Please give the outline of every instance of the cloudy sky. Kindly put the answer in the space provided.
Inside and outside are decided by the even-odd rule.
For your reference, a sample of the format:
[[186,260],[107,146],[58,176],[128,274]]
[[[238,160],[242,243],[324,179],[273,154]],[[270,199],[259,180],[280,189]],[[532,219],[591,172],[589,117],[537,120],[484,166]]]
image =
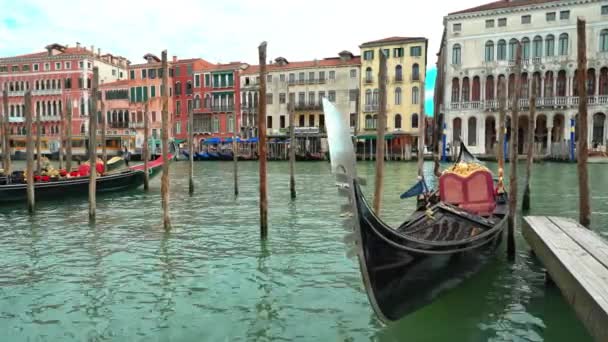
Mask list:
[[[362,42],[393,36],[423,36],[429,38],[429,67],[433,67],[442,32],[442,22],[444,14],[489,2],[488,0],[465,0],[451,1],[441,0],[407,1],[379,0],[371,2],[316,0],[297,1],[281,0],[171,0],[160,6],[154,1],[123,0],[87,1],[47,0],[4,0],[0,14],[0,56],[8,56],[42,50],[49,42],[73,45],[78,41],[87,46],[94,45],[103,51],[124,56],[136,63],[143,62],[142,56],[149,52],[160,55],[161,49],[168,49],[169,55],[176,55],[180,58],[200,57],[213,62],[241,61],[257,65],[257,47],[261,41],[268,41],[268,58],[282,56],[293,61],[335,56],[340,50],[349,50],[357,54]],[[433,94],[427,91],[428,98]]]

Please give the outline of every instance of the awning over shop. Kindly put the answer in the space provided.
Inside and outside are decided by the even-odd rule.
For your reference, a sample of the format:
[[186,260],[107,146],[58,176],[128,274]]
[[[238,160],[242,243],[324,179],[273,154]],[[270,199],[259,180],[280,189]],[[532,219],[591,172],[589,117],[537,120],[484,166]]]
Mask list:
[[[356,139],[369,140],[375,140],[377,139],[377,135],[360,135],[356,137],[358,138]],[[394,138],[394,135],[392,134],[386,134],[384,138],[385,140],[389,140]]]

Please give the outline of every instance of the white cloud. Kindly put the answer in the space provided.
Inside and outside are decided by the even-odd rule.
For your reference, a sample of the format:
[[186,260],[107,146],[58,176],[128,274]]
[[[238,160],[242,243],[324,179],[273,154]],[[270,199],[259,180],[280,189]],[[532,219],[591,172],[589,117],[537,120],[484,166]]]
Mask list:
[[[309,0],[305,2],[277,0],[233,0],[213,1],[175,0],[163,5],[148,1],[107,0],[103,2],[30,0],[6,2],[0,17],[0,47],[4,56],[39,51],[46,45],[53,42],[74,45],[77,40],[87,46],[94,45],[112,53],[122,55],[136,62],[142,61],[141,57],[148,52],[159,54],[162,49],[168,49],[170,55],[177,55],[181,58],[201,57],[214,62],[242,61],[257,64],[257,47],[262,40],[268,41],[268,58],[283,56],[290,60],[301,60],[335,56],[341,49],[359,53],[358,45],[366,41],[392,36],[425,36],[430,39],[428,58],[429,66],[433,65],[441,37],[443,16],[449,12],[478,5],[487,1],[473,0],[460,0],[456,2],[441,0],[428,0],[412,6],[411,2],[382,0],[366,5],[350,1]],[[1,25],[6,18],[16,19],[17,28],[9,30]]]

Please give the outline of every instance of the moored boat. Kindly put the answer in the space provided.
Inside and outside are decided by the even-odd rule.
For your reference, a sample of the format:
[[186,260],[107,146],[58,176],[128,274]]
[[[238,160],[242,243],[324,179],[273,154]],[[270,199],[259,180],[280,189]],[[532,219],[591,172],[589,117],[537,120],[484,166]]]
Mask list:
[[[492,175],[485,168],[477,167],[465,175],[458,174],[463,164],[458,164],[439,178],[439,192],[433,193],[421,185],[418,208],[397,228],[391,227],[378,218],[365,199],[360,186],[362,181],[356,177],[355,156],[349,129],[333,104],[324,99],[323,104],[326,120],[332,170],[337,176],[340,193],[350,200],[343,208],[344,214],[350,217],[346,227],[353,231],[344,238],[351,248],[350,254],[358,256],[362,277],[370,303],[380,319],[385,322],[395,321],[430,303],[439,296],[478,272],[496,252],[506,226],[507,206],[505,193],[496,197]],[[458,161],[466,162],[469,156],[463,151]]]

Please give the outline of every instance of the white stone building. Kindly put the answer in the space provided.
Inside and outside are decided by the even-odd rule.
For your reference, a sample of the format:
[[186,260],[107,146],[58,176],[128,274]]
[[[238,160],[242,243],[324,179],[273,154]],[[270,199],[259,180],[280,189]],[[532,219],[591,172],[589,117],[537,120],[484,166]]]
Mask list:
[[[267,66],[267,111],[266,116],[267,132],[268,136],[288,136],[289,118],[288,105],[291,100],[294,104],[294,125],[296,129],[296,135],[304,135],[325,136],[325,122],[322,107],[322,98],[326,97],[331,101],[335,103],[339,111],[345,116],[345,120],[350,120],[353,131],[356,123],[360,76],[360,58],[347,51],[343,51],[336,57],[325,58],[320,60],[291,62],[282,57],[276,58],[274,62]],[[240,74],[242,121],[247,136],[256,136],[257,111],[259,86],[259,66],[250,66]]]
[[447,140],[452,146],[462,139],[472,152],[478,154],[492,154],[496,146],[498,126],[498,80],[506,79],[509,98],[513,96],[514,77],[513,70],[517,41],[522,43],[522,89],[519,100],[520,108],[520,154],[528,143],[528,100],[533,78],[537,79],[537,115],[535,135],[535,142],[540,153],[549,153],[550,143],[560,143],[570,139],[571,119],[575,119],[578,111],[578,100],[575,77],[577,66],[577,44],[576,25],[577,17],[585,17],[587,24],[587,52],[588,62],[587,73],[589,129],[589,142],[591,148],[605,151],[608,134],[608,6],[607,0],[504,0],[449,14],[444,19],[445,31],[439,58],[443,85],[443,96],[438,102],[447,126]]

